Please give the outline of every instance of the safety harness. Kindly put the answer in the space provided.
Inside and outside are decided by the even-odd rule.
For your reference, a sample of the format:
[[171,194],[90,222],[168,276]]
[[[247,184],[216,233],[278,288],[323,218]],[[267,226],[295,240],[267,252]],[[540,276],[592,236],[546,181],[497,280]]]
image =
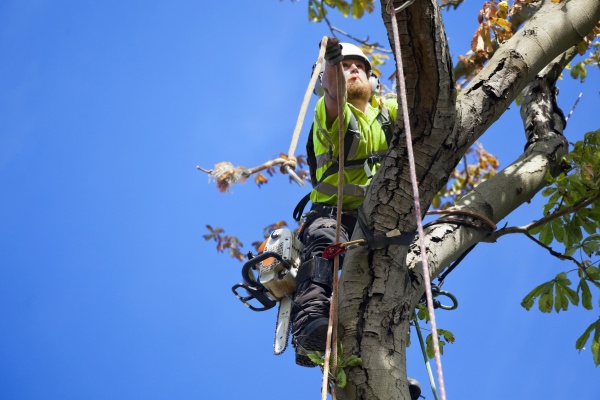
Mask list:
[[[382,156],[378,154],[374,154],[368,157],[354,160],[347,160],[355,140],[359,140],[360,136],[360,131],[357,120],[353,113],[350,113],[349,124],[344,136],[344,167],[349,168],[364,165],[368,178],[372,176],[368,163],[376,163],[380,161]],[[333,150],[329,146],[330,157],[332,161],[331,165],[326,169],[319,180],[316,178],[317,161],[314,149],[313,128],[311,125],[306,147],[307,155],[307,161],[309,166],[311,182],[314,190],[328,177],[339,172],[339,164],[333,156]],[[383,106],[376,118],[384,133],[388,147],[393,136],[394,128],[394,122],[390,117],[389,110]],[[296,221],[300,221],[306,206],[310,199],[310,192],[303,197],[294,209],[293,216]]]

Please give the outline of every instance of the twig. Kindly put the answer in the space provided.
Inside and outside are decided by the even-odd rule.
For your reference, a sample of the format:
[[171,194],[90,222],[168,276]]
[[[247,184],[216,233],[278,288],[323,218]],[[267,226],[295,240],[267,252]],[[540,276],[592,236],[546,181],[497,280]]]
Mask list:
[[571,206],[558,211],[544,217],[527,225],[503,228],[495,232],[486,238],[485,242],[495,242],[498,238],[507,234],[518,233],[522,233],[527,234],[530,230],[543,225],[549,222],[564,215],[570,214],[588,206],[600,198],[600,192],[592,197],[587,199],[583,199]]
[[533,241],[550,252],[550,254],[562,260],[566,260],[574,262],[577,265],[578,269],[582,271],[587,278],[592,284],[598,288],[600,288],[600,283],[596,282],[589,274],[586,267],[582,263],[578,261],[574,258],[558,252],[552,249],[550,246],[546,245],[528,233],[525,233],[525,237],[526,236]]
[[[271,160],[252,168],[247,168],[239,166],[234,168],[239,170],[241,174],[245,177],[247,177],[253,174],[269,168],[275,165],[283,164],[288,162],[289,160],[282,158],[277,158],[272,160]],[[199,166],[196,166],[197,169],[203,172],[210,174],[214,174],[215,170],[213,169],[208,170]]]

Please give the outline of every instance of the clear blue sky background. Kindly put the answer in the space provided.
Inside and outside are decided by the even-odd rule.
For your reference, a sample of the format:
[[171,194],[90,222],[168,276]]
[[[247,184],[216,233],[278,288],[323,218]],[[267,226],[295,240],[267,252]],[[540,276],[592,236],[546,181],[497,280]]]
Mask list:
[[[261,189],[249,182],[221,195],[196,166],[210,168],[221,161],[252,167],[287,151],[301,102],[325,27],[307,21],[306,2],[249,1],[21,1],[3,0],[0,9],[0,399],[210,399],[319,398],[321,371],[295,367],[291,348],[281,357],[271,355],[276,311],[253,313],[232,295],[230,287],[241,280],[240,263],[214,251],[214,243],[204,241],[205,225],[221,226],[248,245],[259,237],[265,225],[283,219],[290,221],[292,209],[306,191],[279,175]],[[525,311],[518,303],[530,289],[570,266],[559,262],[521,237],[504,238],[494,245],[481,244],[446,281],[445,287],[460,299],[457,311],[437,313],[438,326],[454,331],[457,342],[447,347],[443,362],[448,399],[599,399],[600,387],[589,349],[577,353],[574,341],[599,314],[575,308],[559,315]],[[583,86],[568,78],[563,81],[560,103],[567,113],[581,90],[584,94],[566,131],[571,141],[598,127],[599,82],[597,70]],[[487,148],[507,166],[523,149],[524,136],[516,105],[482,139]],[[458,12],[444,12],[453,56],[464,53],[477,23],[476,10],[483,1],[469,0]],[[389,46],[378,10],[360,22],[333,17],[332,22],[343,29]],[[421,382],[428,400],[434,398],[427,386],[425,368],[414,337],[408,356],[409,374]],[[536,200],[505,220],[510,225],[522,224],[540,215],[540,201]],[[392,64],[383,75],[392,75]],[[306,140],[307,123],[300,143]]]

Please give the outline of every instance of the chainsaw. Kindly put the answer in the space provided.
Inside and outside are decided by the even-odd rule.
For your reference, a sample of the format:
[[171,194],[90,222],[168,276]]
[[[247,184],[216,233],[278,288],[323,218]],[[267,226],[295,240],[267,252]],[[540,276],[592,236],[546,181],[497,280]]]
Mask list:
[[[274,355],[281,355],[287,347],[289,336],[292,306],[293,302],[292,297],[296,289],[296,275],[300,265],[302,244],[298,238],[286,227],[272,232],[264,244],[264,250],[257,255],[248,254],[248,260],[242,268],[243,283],[236,284],[232,288],[233,293],[249,308],[254,311],[263,311],[273,308],[279,302],[279,306],[275,330]],[[237,291],[244,288],[246,295],[242,295]]]

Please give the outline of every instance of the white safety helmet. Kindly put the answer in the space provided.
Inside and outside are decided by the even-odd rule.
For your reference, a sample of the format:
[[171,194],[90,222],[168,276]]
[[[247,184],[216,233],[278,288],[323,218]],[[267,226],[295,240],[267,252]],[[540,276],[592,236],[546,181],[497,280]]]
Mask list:
[[[359,59],[365,63],[366,71],[367,75],[371,84],[372,94],[374,95],[379,93],[380,89],[380,83],[378,77],[372,73],[372,67],[368,58],[358,46],[350,43],[340,43],[342,46],[342,54],[345,59]],[[313,91],[319,97],[324,95],[324,90],[321,81],[321,77],[325,68],[325,60],[322,64],[321,70]]]
[[345,59],[358,59],[364,62],[368,73],[372,69],[371,64],[368,58],[361,49],[357,46],[353,44],[349,43],[340,43],[342,47],[342,54]]

